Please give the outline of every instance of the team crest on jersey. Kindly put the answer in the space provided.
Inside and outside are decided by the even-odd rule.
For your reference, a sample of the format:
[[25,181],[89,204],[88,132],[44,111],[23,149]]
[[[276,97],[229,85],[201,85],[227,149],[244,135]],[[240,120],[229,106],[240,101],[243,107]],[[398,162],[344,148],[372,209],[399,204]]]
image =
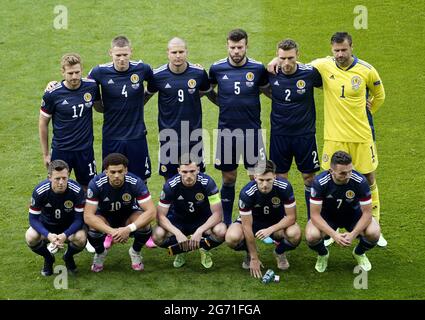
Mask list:
[[191,89],[195,88],[197,83],[195,79],[189,79],[187,85],[188,83],[188,87]]
[[87,196],[88,198],[92,198],[93,196],[93,191],[89,188],[87,191]]
[[131,199],[131,195],[128,193],[124,193],[122,196],[123,201],[125,202],[129,202]]
[[358,90],[360,86],[362,81],[360,77],[358,76],[353,76],[351,80],[352,89],[354,90]]
[[132,85],[131,85],[134,90],[135,88],[135,90],[139,88],[140,84],[139,83],[139,76],[136,74],[132,74],[130,78],[130,79],[132,83]]
[[131,82],[134,84],[138,83],[139,81],[139,76],[136,74],[132,74],[130,78]]
[[164,173],[167,172],[167,167],[165,165],[161,165],[160,169],[162,173],[163,171]]
[[67,209],[71,209],[73,206],[74,205],[72,201],[70,200],[68,200],[64,202],[64,207]]
[[195,195],[195,199],[198,201],[203,201],[205,198],[204,194],[200,193],[198,193]]
[[306,84],[304,80],[298,80],[296,84],[297,88],[298,88],[297,93],[300,94],[304,94],[306,90],[305,89]]
[[346,191],[346,197],[349,199],[353,199],[355,196],[355,192],[351,190],[347,190],[349,191]]
[[91,94],[87,92],[88,93],[85,93],[83,97],[84,99],[84,101],[89,102],[92,100],[92,96]]
[[280,205],[281,201],[278,197],[272,197],[271,201],[273,205]]
[[250,81],[251,82],[253,81],[255,77],[253,73],[252,72],[248,72],[246,75],[246,80]]

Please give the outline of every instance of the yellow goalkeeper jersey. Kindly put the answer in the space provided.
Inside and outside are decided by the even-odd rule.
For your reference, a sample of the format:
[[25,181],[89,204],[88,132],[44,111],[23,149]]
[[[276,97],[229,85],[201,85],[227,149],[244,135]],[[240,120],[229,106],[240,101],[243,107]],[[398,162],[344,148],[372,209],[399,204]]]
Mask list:
[[372,99],[372,115],[381,106],[385,98],[385,93],[383,85],[378,73],[371,65],[355,57],[353,63],[345,69],[338,67],[333,57],[328,57],[314,60],[311,64],[318,69],[322,77],[323,83],[324,105],[324,139],[327,140],[347,142],[362,143],[373,141],[372,132],[368,120],[366,109],[366,102],[368,97]]

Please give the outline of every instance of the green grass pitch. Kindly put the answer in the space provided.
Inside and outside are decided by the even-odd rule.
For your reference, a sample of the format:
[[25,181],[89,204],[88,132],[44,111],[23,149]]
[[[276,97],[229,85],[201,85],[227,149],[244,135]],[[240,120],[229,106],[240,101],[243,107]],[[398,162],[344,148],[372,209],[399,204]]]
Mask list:
[[[422,59],[424,48],[424,3],[420,1],[369,1],[365,4],[368,14],[367,29],[355,29],[354,21],[358,15],[353,11],[360,1],[213,1],[94,1],[60,1],[68,10],[68,29],[54,29],[54,22],[58,15],[54,10],[59,1],[21,1],[2,2],[0,17],[0,235],[0,299],[310,299],[424,299],[425,264],[423,219],[425,215],[424,196],[424,149],[425,115],[423,100],[425,75]],[[379,71],[386,89],[386,102],[375,117],[380,164],[377,172],[382,208],[382,227],[389,244],[386,249],[376,248],[368,254],[374,268],[368,275],[367,290],[355,289],[353,283],[357,274],[353,274],[354,262],[350,250],[332,246],[328,271],[320,275],[314,270],[315,256],[303,240],[299,248],[289,254],[291,269],[280,273],[281,283],[264,286],[239,267],[244,254],[232,251],[224,245],[213,251],[214,267],[207,271],[201,266],[198,253],[188,253],[186,266],[177,270],[172,267],[172,260],[163,249],[143,249],[146,269],[143,273],[132,272],[130,265],[127,246],[115,245],[107,258],[104,272],[96,275],[89,271],[92,255],[85,251],[76,257],[80,271],[77,277],[69,278],[67,290],[54,289],[54,277],[42,278],[39,272],[43,261],[25,246],[24,233],[28,226],[28,205],[33,186],[46,176],[42,163],[38,134],[39,103],[47,81],[61,78],[59,61],[63,53],[73,51],[81,54],[84,61],[84,76],[94,65],[110,61],[107,52],[111,38],[122,33],[132,40],[134,50],[133,59],[142,59],[154,67],[166,63],[166,44],[171,37],[178,36],[188,40],[189,60],[209,68],[213,62],[226,56],[225,38],[228,31],[238,26],[249,33],[249,56],[266,63],[274,56],[276,43],[287,36],[295,39],[301,46],[301,61],[308,62],[314,58],[330,55],[329,38],[336,31],[346,30],[353,35],[354,53],[374,66]],[[157,97],[146,105],[145,113],[153,169],[157,169]],[[298,201],[298,221],[303,228],[307,222],[301,178],[295,167],[289,173]],[[203,97],[203,125],[210,133],[217,123],[218,109]],[[266,268],[276,269],[271,246],[259,243],[261,258]],[[321,151],[323,132],[322,96],[320,90],[316,96],[318,109],[317,138]],[[100,164],[101,115],[95,114],[95,153]],[[155,173],[148,184],[157,203],[163,179]],[[269,129],[270,101],[262,96],[262,119],[264,128]],[[220,173],[210,163],[206,171],[221,185]],[[237,193],[249,179],[241,168],[237,184]]]

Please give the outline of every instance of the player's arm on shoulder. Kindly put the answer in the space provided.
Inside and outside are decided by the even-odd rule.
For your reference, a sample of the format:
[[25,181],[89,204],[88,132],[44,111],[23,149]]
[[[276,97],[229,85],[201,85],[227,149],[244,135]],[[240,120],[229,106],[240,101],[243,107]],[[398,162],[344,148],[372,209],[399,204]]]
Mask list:
[[370,105],[369,110],[370,110],[372,114],[376,113],[380,107],[381,107],[385,100],[385,90],[381,80],[378,73],[373,67],[369,75],[369,79],[368,84],[367,84],[372,96],[370,100]]
[[47,169],[48,165],[49,166],[51,159],[49,150],[48,135],[48,127],[51,117],[49,117],[40,112],[39,119],[39,135],[42,154],[43,160],[43,162]]
[[278,73],[279,67],[279,59],[278,57],[274,57],[267,65],[267,71],[275,75]]
[[270,99],[272,99],[272,89],[270,85],[266,86],[260,87],[260,92],[262,93]]
[[217,106],[219,106],[217,100],[218,95],[215,89],[217,85],[218,84],[211,84],[211,87],[212,89],[206,93],[205,94],[205,95],[211,102]]
[[50,91],[56,86],[59,82],[55,80],[51,80],[53,81],[48,82],[45,89],[45,92]]

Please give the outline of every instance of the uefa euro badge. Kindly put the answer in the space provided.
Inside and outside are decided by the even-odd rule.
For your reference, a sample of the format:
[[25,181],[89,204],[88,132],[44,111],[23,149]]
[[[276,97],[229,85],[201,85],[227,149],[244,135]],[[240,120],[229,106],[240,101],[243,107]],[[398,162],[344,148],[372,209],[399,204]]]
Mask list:
[[298,88],[297,93],[300,94],[304,94],[306,90],[305,89],[306,84],[304,80],[298,80],[296,84],[297,88]]
[[89,188],[87,191],[87,198],[92,198],[93,196],[93,191]]
[[137,89],[138,89],[140,85],[139,82],[139,76],[136,74],[132,74],[130,78],[130,80],[132,84],[132,88],[136,90]]
[[130,194],[128,193],[124,193],[122,196],[123,201],[125,202],[129,202],[131,199],[132,198]]
[[360,77],[358,76],[353,76],[351,80],[352,89],[355,91],[357,91],[358,90],[360,86],[362,81]]
[[200,193],[198,193],[195,195],[195,199],[198,201],[203,201],[205,197],[204,194]]

